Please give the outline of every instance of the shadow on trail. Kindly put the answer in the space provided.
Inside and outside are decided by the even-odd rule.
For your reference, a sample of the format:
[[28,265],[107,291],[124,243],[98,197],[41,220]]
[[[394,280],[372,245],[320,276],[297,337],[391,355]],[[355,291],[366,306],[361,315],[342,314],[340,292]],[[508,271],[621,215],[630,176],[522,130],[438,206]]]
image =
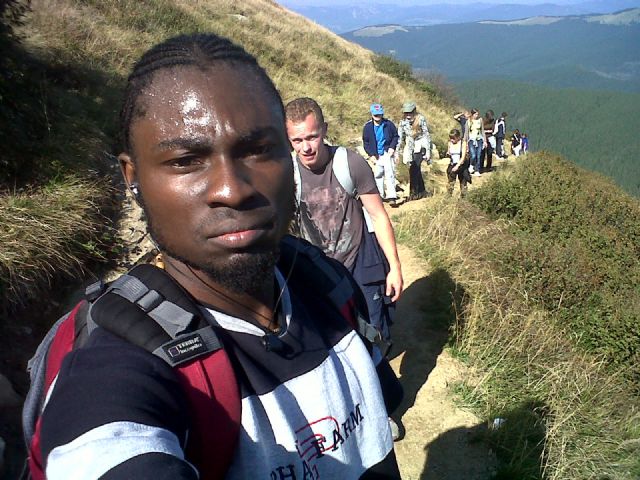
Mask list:
[[412,283],[404,292],[398,304],[392,335],[394,345],[392,353],[394,358],[403,354],[400,367],[400,380],[404,389],[404,400],[394,413],[393,417],[399,420],[415,402],[418,391],[424,385],[435,366],[438,357],[447,343],[456,321],[456,312],[463,312],[464,288],[455,282],[445,269],[436,269],[431,274]]
[[[543,478],[544,455],[543,450],[546,433],[544,418],[549,409],[537,400],[530,400],[500,413],[496,418],[491,420],[488,425],[484,422],[476,426],[455,428],[445,432],[424,447],[428,454],[420,480],[439,480],[463,478],[469,480],[538,480]],[[487,455],[487,444],[493,453]]]
[[487,455],[486,440],[488,429],[484,423],[471,427],[463,427],[455,428],[445,432],[424,447],[428,454],[420,480],[487,480],[494,477],[495,469],[495,462],[491,455]]

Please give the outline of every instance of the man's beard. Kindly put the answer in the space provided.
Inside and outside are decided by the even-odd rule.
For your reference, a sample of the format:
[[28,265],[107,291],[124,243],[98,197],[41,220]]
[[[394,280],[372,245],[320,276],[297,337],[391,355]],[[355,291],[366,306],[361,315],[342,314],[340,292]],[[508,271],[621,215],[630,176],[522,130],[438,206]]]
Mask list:
[[141,193],[137,199],[145,215],[148,231],[158,250],[170,256],[192,268],[205,273],[210,278],[218,284],[231,291],[238,293],[255,294],[262,291],[265,279],[272,273],[280,255],[280,251],[278,245],[271,250],[259,250],[234,254],[232,259],[221,265],[210,262],[200,263],[174,251],[167,243],[160,232],[154,225],[145,205]]
[[263,290],[264,282],[273,272],[279,255],[278,247],[271,251],[249,252],[234,255],[235,258],[224,265],[215,265],[210,263],[200,264],[178,254],[163,244],[162,239],[154,234],[150,228],[150,233],[156,241],[161,251],[192,268],[203,272],[216,283],[233,292],[249,294],[257,294]]

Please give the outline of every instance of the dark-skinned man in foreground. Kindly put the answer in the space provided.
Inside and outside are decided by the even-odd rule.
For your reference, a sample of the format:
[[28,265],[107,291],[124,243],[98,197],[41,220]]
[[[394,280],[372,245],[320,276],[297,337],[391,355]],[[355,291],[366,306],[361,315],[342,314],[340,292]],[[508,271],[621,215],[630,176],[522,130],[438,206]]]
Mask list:
[[[288,273],[275,266],[295,208],[293,172],[281,98],[263,69],[241,48],[216,35],[199,34],[172,38],[146,52],[136,65],[129,79],[121,116],[123,148],[119,158],[126,182],[146,213],[150,233],[162,253],[166,272],[196,303],[222,340],[239,386],[242,413],[239,436],[228,470],[219,478],[314,479],[400,478],[380,383],[368,348],[355,331],[314,291],[288,281]],[[187,403],[173,369],[156,356],[100,328],[93,330],[84,347],[67,354],[42,415],[42,453],[48,478],[117,479],[123,478],[186,479],[209,478],[188,455],[189,432],[200,419]],[[276,334],[282,353],[265,347],[264,337]],[[213,462],[218,452],[213,449],[208,453]],[[202,426],[215,431],[220,424]]]

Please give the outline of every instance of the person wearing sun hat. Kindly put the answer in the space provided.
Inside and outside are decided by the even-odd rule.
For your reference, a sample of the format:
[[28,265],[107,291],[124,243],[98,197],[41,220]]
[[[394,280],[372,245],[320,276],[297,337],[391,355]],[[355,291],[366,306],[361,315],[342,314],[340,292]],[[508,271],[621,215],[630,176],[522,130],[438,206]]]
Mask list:
[[431,140],[426,119],[423,115],[417,112],[417,104],[413,101],[408,101],[403,104],[403,118],[399,124],[398,130],[399,134],[399,139],[396,154],[396,160],[402,152],[402,159],[403,163],[409,166],[410,188],[410,193],[409,200],[415,200],[425,197],[427,194],[424,181],[421,170],[421,164],[424,159],[430,164]]
[[384,117],[384,107],[379,103],[373,103],[370,107],[371,119],[364,125],[362,134],[364,150],[371,157],[375,158],[374,174],[377,187],[384,201],[388,201],[392,207],[398,206],[397,202],[394,153],[397,146],[399,137],[396,126],[389,120]]

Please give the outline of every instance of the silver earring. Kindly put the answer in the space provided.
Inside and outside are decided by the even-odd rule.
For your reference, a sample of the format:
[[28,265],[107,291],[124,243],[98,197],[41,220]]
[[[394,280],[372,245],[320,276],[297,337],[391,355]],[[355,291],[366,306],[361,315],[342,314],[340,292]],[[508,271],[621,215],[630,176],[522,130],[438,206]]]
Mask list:
[[131,193],[135,196],[133,197],[137,197],[139,194],[138,184],[136,183],[132,183],[129,188],[130,188]]

